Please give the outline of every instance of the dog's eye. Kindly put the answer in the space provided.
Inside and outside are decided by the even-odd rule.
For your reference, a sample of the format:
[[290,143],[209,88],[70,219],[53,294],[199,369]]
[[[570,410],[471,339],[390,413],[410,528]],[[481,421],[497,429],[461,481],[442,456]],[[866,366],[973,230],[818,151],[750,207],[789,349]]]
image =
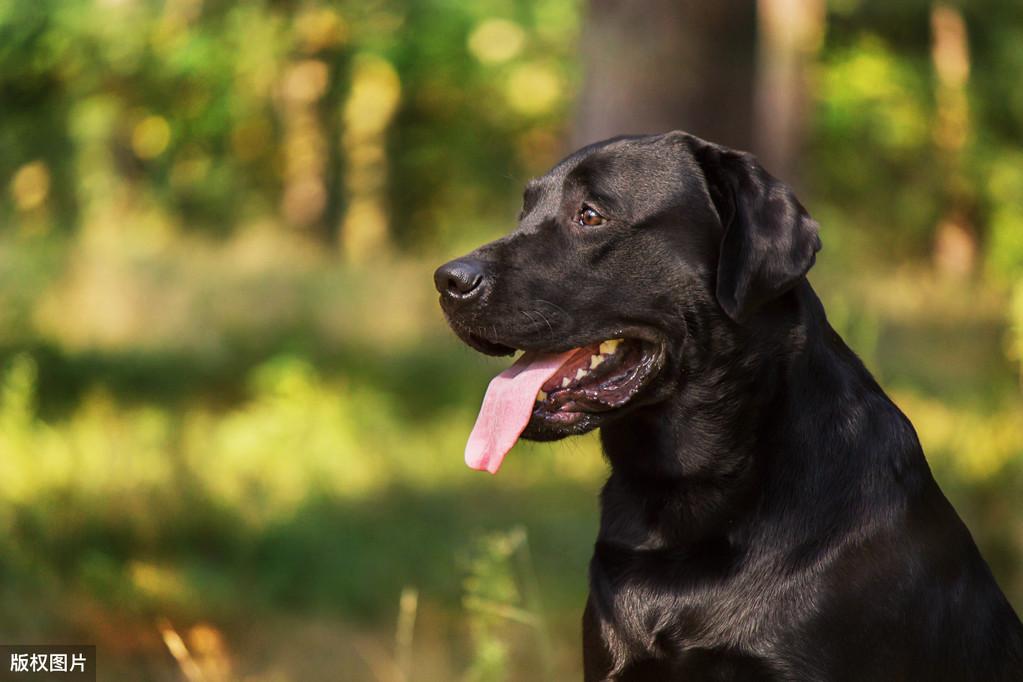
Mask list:
[[606,219],[591,207],[583,204],[576,216],[576,222],[582,226],[593,227],[602,225]]

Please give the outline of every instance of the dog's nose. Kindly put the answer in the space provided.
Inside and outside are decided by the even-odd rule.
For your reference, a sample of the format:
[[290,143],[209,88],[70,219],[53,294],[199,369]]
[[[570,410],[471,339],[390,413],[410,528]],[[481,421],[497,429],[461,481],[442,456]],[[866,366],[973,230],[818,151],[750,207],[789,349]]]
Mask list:
[[470,259],[458,259],[443,265],[435,271],[434,278],[436,289],[444,296],[456,299],[467,299],[478,295],[483,289],[484,276],[483,263]]

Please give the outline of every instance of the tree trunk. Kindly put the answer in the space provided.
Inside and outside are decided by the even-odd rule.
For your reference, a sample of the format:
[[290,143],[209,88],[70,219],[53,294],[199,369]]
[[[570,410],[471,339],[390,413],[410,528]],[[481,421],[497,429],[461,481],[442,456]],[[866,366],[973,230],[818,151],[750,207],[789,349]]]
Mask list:
[[620,134],[655,133],[679,128],[721,144],[743,149],[751,148],[754,110],[753,100],[756,52],[756,16],[754,0],[647,0],[638,3],[621,0],[590,0],[580,39],[585,76],[577,107],[574,147]]
[[753,148],[766,168],[774,175],[799,188],[798,169],[810,112],[809,83],[809,68],[815,59],[823,39],[826,9],[824,0],[758,0],[758,58],[755,94],[755,124],[753,138]]

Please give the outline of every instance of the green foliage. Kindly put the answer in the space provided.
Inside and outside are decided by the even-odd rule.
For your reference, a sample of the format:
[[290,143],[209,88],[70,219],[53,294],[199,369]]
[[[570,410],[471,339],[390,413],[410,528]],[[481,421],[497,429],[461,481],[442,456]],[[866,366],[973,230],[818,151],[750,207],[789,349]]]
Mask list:
[[1012,334],[1010,351],[1012,359],[1017,363],[1021,385],[1023,387],[1023,280],[1016,283],[1011,295],[1010,321]]
[[815,172],[807,178],[815,200],[823,203],[829,219],[827,229],[852,233],[846,237],[857,238],[856,229],[866,233],[856,245],[870,238],[883,240],[883,252],[889,255],[923,251],[942,207],[934,201],[942,182],[931,141],[930,120],[933,114],[926,62],[901,56],[876,35],[865,34],[846,47],[829,50],[819,70],[820,86],[816,92],[818,107],[811,156]]
[[990,204],[990,234],[987,251],[988,265],[994,276],[1004,282],[1023,281],[1023,153],[1017,150],[1011,150],[998,155],[988,164],[986,185]]
[[[345,208],[344,107],[350,93],[352,66],[362,54],[380,56],[398,72],[402,101],[390,138],[390,204],[399,245],[418,245],[495,205],[510,208],[509,178],[520,178],[552,160],[572,92],[576,0],[462,5],[443,1],[366,3],[276,3],[108,2],[46,0],[38,3],[5,3],[0,12],[0,142],[0,178],[10,178],[33,162],[45,169],[42,218],[28,188],[0,198],[0,216],[14,224],[74,227],[121,198],[161,214],[178,227],[224,234],[238,225],[277,212],[290,179],[311,153],[324,156],[308,170],[328,189],[327,206],[316,222],[323,234],[332,238]],[[312,115],[295,114],[290,98],[313,103]],[[327,81],[320,86],[318,70],[301,67],[322,64]]]
[[[549,635],[538,601],[536,574],[528,550],[527,532],[523,527],[516,527],[508,531],[490,534],[478,540],[469,561],[468,574],[463,584],[463,601],[473,642],[473,658],[465,679],[469,682],[500,682],[508,678],[511,670],[524,668],[524,662],[539,667],[535,675],[541,679],[552,679]],[[520,643],[516,651],[511,651],[512,643],[522,639],[522,628],[528,629],[532,635],[524,646]]]

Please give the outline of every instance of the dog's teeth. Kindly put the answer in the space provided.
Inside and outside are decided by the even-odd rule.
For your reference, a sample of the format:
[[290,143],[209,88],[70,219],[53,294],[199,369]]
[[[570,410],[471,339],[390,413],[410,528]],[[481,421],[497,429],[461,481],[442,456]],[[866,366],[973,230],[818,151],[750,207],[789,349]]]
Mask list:
[[582,369],[578,369],[577,372],[576,376],[576,380],[580,380],[586,376],[588,375],[588,371]]
[[547,393],[542,390],[539,390],[536,396],[536,400],[540,402],[544,402],[547,398]]
[[563,377],[561,385],[564,389],[564,387],[568,387],[570,385],[571,381],[568,377]]
[[593,370],[597,368],[606,358],[602,355],[591,355],[590,360],[590,369]]
[[600,353],[604,355],[608,355],[614,353],[617,348],[621,342],[621,339],[613,339],[604,341],[600,344],[599,349]]

